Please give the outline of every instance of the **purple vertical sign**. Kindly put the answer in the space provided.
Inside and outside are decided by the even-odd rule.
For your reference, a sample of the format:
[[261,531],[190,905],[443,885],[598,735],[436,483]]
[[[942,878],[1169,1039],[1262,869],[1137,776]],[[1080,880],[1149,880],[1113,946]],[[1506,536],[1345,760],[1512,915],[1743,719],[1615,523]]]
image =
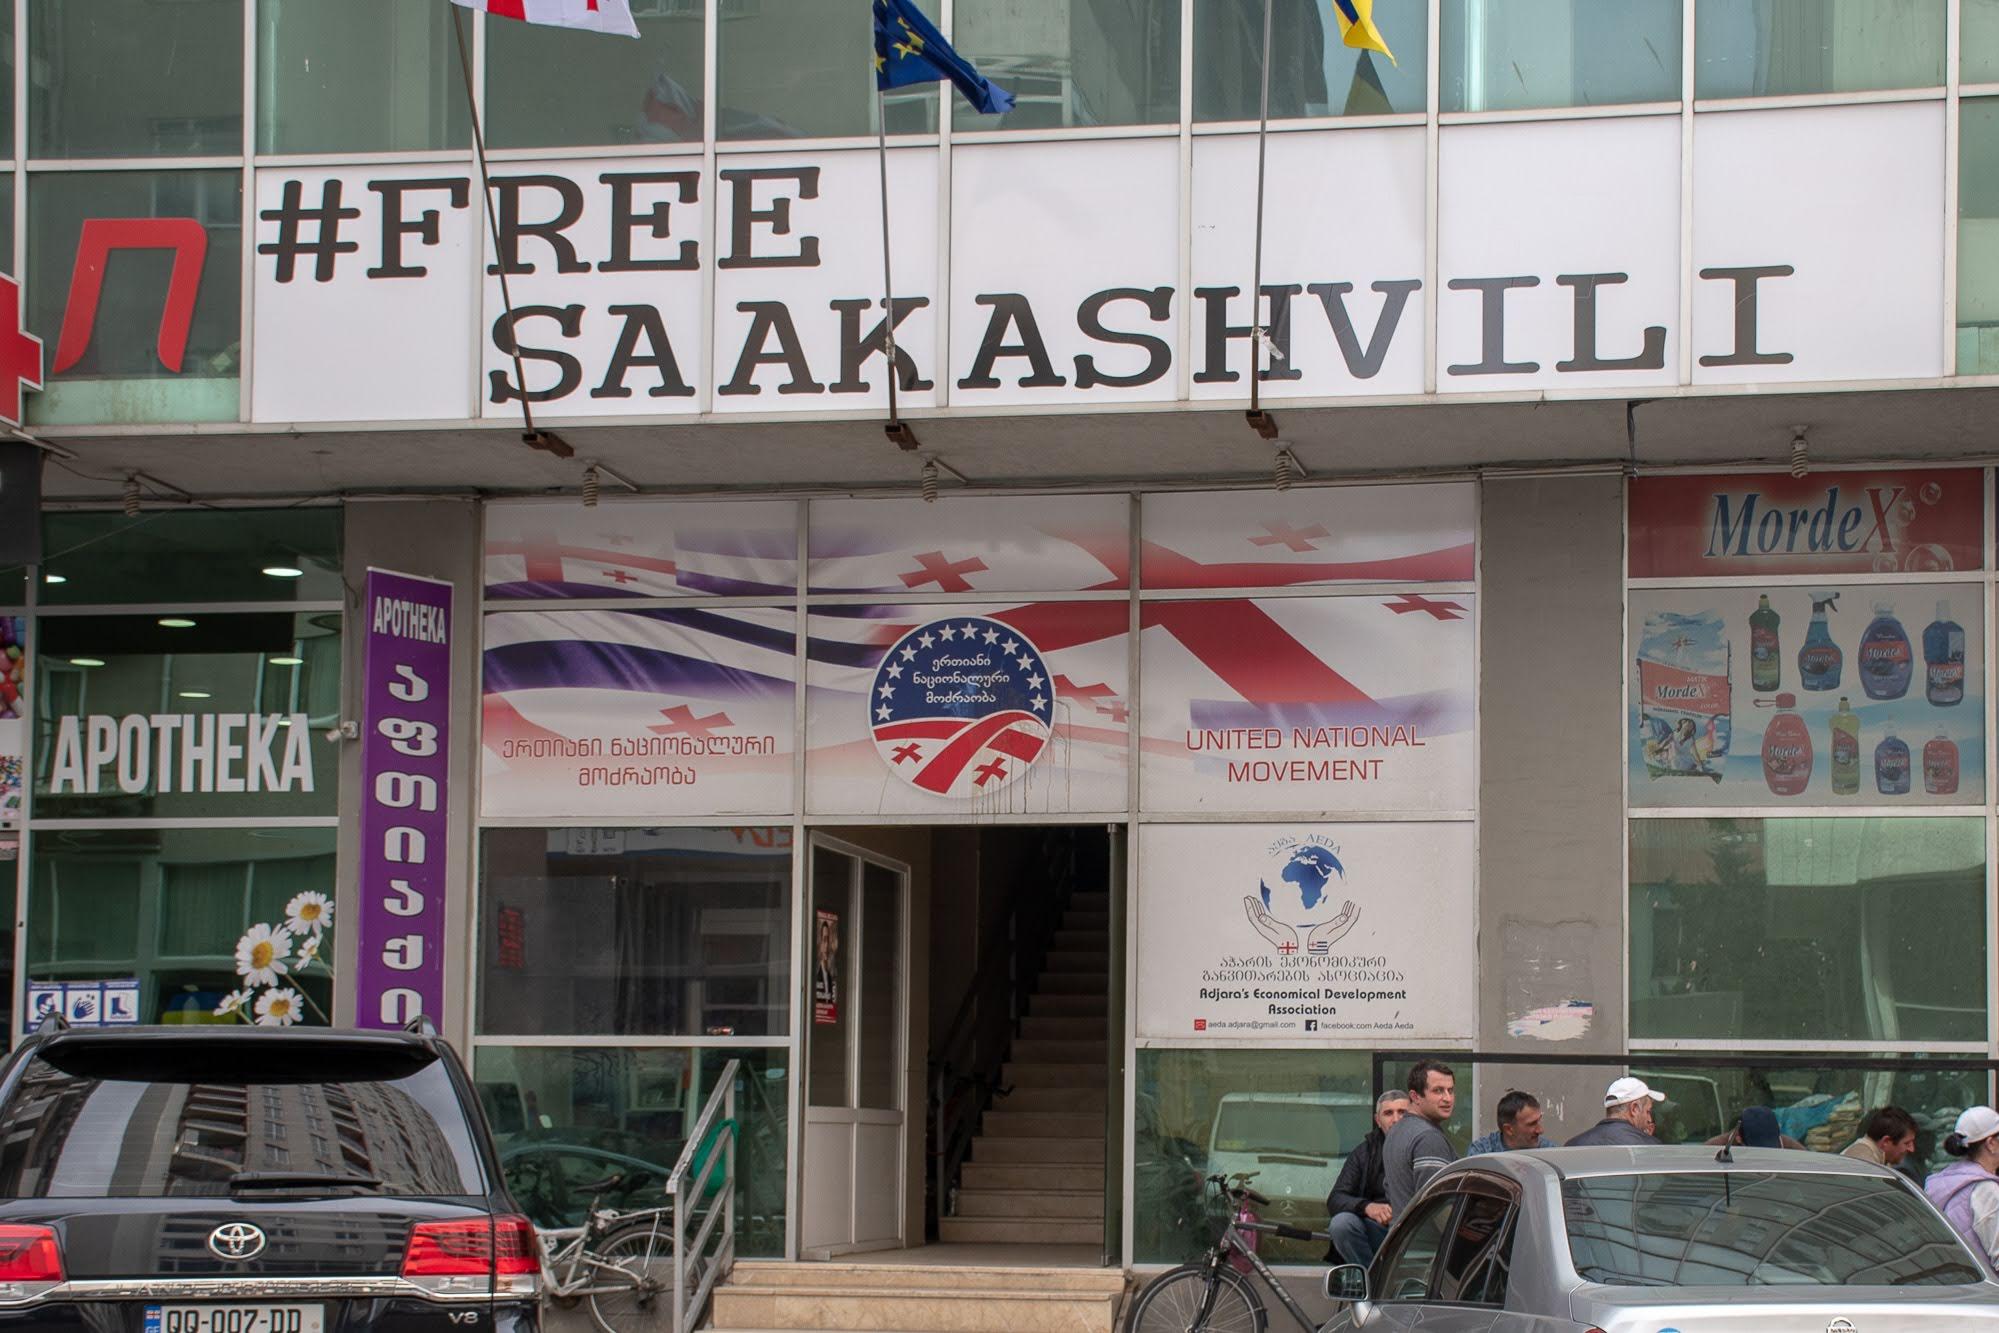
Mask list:
[[448,796],[447,776],[451,709],[451,584],[370,568],[366,583],[360,839],[357,1022],[360,1027],[397,1028],[422,1014],[442,1026]]

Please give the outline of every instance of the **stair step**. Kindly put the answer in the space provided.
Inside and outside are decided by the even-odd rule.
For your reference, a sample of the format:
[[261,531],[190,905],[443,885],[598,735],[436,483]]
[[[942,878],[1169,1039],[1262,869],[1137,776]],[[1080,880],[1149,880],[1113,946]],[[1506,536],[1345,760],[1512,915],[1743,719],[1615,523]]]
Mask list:
[[1030,1017],[1076,1017],[1081,1016],[1107,1018],[1109,1008],[1107,995],[1100,994],[1040,992],[1030,996],[1027,1012]]
[[[959,1333],[1111,1333],[1118,1297],[1104,1292],[1034,1290],[1032,1282],[992,1275],[986,1287],[911,1288],[900,1273],[881,1271],[872,1287],[854,1285],[761,1287],[720,1286],[713,1292],[713,1327],[719,1330],[844,1330],[856,1333],[913,1333],[940,1328],[944,1319]],[[1086,1243],[1102,1240],[1102,1223],[989,1218],[964,1224],[968,1239],[1022,1243]],[[945,1240],[953,1240],[954,1219],[942,1219]],[[1032,1232],[1039,1227],[1066,1235],[1037,1237]]]
[[982,1119],[981,1137],[1052,1139],[1089,1135],[1104,1136],[1106,1129],[1103,1114],[1009,1109],[988,1111]]
[[1106,1065],[1026,1063],[1010,1061],[1002,1066],[1001,1084],[1015,1089],[1050,1088],[1106,1088],[1109,1081]]
[[1105,1167],[1100,1164],[1078,1163],[1034,1164],[970,1161],[961,1168],[961,1190],[1024,1190],[1093,1191],[1101,1195],[1105,1187]]
[[1046,976],[1052,973],[1089,973],[1102,975],[1107,973],[1108,964],[1107,951],[1065,950],[1050,950],[1045,957],[1042,975]]
[[972,1161],[982,1164],[1046,1166],[1068,1163],[1082,1163],[1100,1167],[1106,1160],[1106,1145],[1103,1125],[1099,1121],[1093,1128],[1091,1138],[1046,1138],[1011,1135],[982,1135],[973,1144]]
[[1037,999],[1040,994],[1081,994],[1102,997],[1108,994],[1108,975],[1100,965],[1095,972],[1045,971],[1038,980],[1036,986]]
[[1032,1040],[1087,1041],[1107,1042],[1108,1038],[1108,1018],[1103,1015],[1061,1015],[1039,1016],[1031,1015],[1022,1020],[1022,1038]]
[[[940,1240],[946,1243],[987,1244],[1026,1244],[1039,1245],[1096,1243],[1102,1241],[1105,1229],[1103,1221],[1034,1217],[1012,1218],[946,1218],[939,1219]],[[1027,1333],[1027,1324],[1014,1323],[1007,1327]]]
[[737,1260],[724,1290],[836,1289],[847,1286],[872,1290],[886,1285],[938,1294],[965,1289],[984,1291],[1014,1283],[1040,1293],[1064,1292],[1115,1296],[1125,1288],[1124,1276],[1118,1268],[1051,1267],[999,1265],[917,1264],[828,1261]]
[[1014,1061],[1023,1064],[1102,1065],[1108,1061],[1108,1041],[1068,1040],[1048,1040],[1023,1038],[1013,1043],[1011,1054]]
[[1054,1217],[1096,1221],[1100,1226],[1105,1216],[1105,1198],[1102,1190],[987,1190],[961,1189],[957,1197],[956,1217]]
[[1051,1112],[1086,1113],[1102,1118],[1107,1110],[1108,1092],[1106,1087],[1029,1087],[1017,1088],[994,1104],[994,1110],[1013,1112]]
[[1102,956],[1108,952],[1109,933],[1107,929],[1072,929],[1064,927],[1054,933],[1052,945],[1054,950],[1066,952],[1084,952]]
[[1110,925],[1108,910],[1079,911],[1072,908],[1062,919],[1059,929],[1067,930],[1108,932]]
[[1069,910],[1107,911],[1109,904],[1109,894],[1107,890],[1072,891],[1068,903]]

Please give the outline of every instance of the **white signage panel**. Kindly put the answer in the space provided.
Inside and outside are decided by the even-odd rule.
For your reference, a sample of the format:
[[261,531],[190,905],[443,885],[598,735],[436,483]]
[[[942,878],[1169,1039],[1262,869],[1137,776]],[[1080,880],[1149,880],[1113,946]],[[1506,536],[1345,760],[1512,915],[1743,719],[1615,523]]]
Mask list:
[[[522,403],[512,353],[519,348],[527,395],[536,413],[553,417],[693,413],[699,404],[697,388],[710,370],[703,364],[701,247],[708,204],[698,156],[663,156],[536,164],[532,170],[502,170],[491,177],[503,244],[490,248],[483,289],[481,412],[488,418],[519,418]],[[497,268],[506,266],[513,319],[508,321]]]
[[1936,376],[1943,373],[1945,111],[1942,102],[1930,102],[1703,115],[1696,119],[1694,158],[1694,382],[1701,384]]
[[952,403],[971,409],[997,405],[1121,401],[1171,401],[1178,393],[1172,369],[1182,312],[1176,300],[1180,222],[1177,141],[1152,140],[964,145],[952,151],[951,340]]
[[1583,391],[1620,386],[1670,385],[1678,382],[1681,121],[1675,116],[1453,126],[1442,129],[1440,150],[1438,391],[1481,392],[1537,388]]
[[1119,589],[1128,586],[1130,500],[1124,495],[1018,497],[952,495],[935,504],[916,499],[826,499],[809,503],[809,584],[812,592],[968,593]]
[[[880,163],[875,149],[798,156],[761,154],[726,157],[720,160],[715,294],[716,412],[828,411],[887,406]],[[906,367],[898,387],[900,407],[935,405],[941,368],[937,352],[938,157],[933,150],[911,149],[890,152],[888,170],[892,263],[899,317],[893,330],[898,358]]]
[[[1420,128],[1273,133],[1267,142],[1262,283],[1268,294],[1259,311],[1281,360],[1266,354],[1261,394],[1266,399],[1363,394],[1421,394],[1425,343],[1425,133]],[[1248,392],[1250,304],[1245,294],[1253,281],[1256,204],[1256,139],[1246,135],[1195,139],[1193,186],[1193,295],[1185,316],[1193,321],[1191,391],[1194,400],[1243,398]],[[1327,228],[1327,219],[1365,216],[1365,228],[1343,239]]]
[[1295,488],[1287,492],[1257,489],[1217,492],[1178,492],[1147,495],[1143,501],[1142,583],[1147,590],[1289,587],[1354,583],[1472,582],[1476,577],[1474,534],[1476,490],[1468,483]]
[[793,595],[797,580],[797,506],[785,501],[673,501],[608,499],[595,507],[566,502],[501,503],[485,505],[484,584],[488,602],[541,599]]
[[485,222],[477,212],[475,183],[455,167],[371,166],[334,171],[270,170],[258,175],[251,413],[258,422],[453,419],[472,417],[473,354],[469,326],[473,305],[474,244]]
[[1329,1045],[1472,1040],[1476,1035],[1476,963],[1475,825],[1469,821],[1441,823],[1146,825],[1140,829],[1138,871],[1137,1034],[1141,1039],[1278,1040]]

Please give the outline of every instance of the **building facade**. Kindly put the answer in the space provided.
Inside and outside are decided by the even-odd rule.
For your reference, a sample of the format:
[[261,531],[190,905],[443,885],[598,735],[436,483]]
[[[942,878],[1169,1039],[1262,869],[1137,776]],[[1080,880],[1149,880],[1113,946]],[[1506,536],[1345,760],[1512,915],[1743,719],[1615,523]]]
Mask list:
[[[1386,1068],[1457,1053],[1469,1130],[1508,1086],[1535,1088],[1570,1132],[1626,1067],[1669,1089],[1668,1132],[1703,1139],[1759,1103],[1815,1148],[1843,1147],[1866,1107],[1896,1100],[1933,1125],[1992,1094],[1993,990],[1994,391],[1999,345],[1999,0],[1377,0],[1393,63],[1341,46],[1319,3],[1274,4],[1268,136],[1259,137],[1263,6],[1252,0],[948,0],[935,17],[1018,105],[996,121],[910,88],[876,102],[861,0],[635,0],[638,42],[457,17],[445,0],[8,0],[0,222],[47,371],[21,436],[43,459],[40,559],[0,573],[0,794],[14,858],[11,1029],[54,1007],[78,1022],[399,1022],[424,1011],[467,1051],[520,1192],[552,1214],[607,1163],[669,1163],[729,1059],[738,1067],[745,1250],[797,1256],[924,1241],[964,1189],[941,1127],[972,1083],[954,1052],[995,960],[1020,962],[1050,888],[1099,925],[1040,940],[1037,962],[1074,954],[1106,1096],[1065,1110],[1074,1188],[1110,1263],[1172,1262],[1189,1245],[1191,1170],[1262,1155],[1291,1215],[1310,1219]],[[903,439],[887,435],[891,330]]]

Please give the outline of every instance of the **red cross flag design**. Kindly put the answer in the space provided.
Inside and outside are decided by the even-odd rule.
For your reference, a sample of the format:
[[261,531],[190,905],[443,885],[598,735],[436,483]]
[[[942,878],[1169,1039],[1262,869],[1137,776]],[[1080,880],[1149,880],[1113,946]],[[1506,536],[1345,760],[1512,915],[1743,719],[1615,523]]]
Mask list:
[[20,286],[10,277],[0,274],[0,419],[13,426],[21,426],[24,414],[24,387],[39,389],[43,386],[43,345],[41,340],[25,331],[21,317]]

